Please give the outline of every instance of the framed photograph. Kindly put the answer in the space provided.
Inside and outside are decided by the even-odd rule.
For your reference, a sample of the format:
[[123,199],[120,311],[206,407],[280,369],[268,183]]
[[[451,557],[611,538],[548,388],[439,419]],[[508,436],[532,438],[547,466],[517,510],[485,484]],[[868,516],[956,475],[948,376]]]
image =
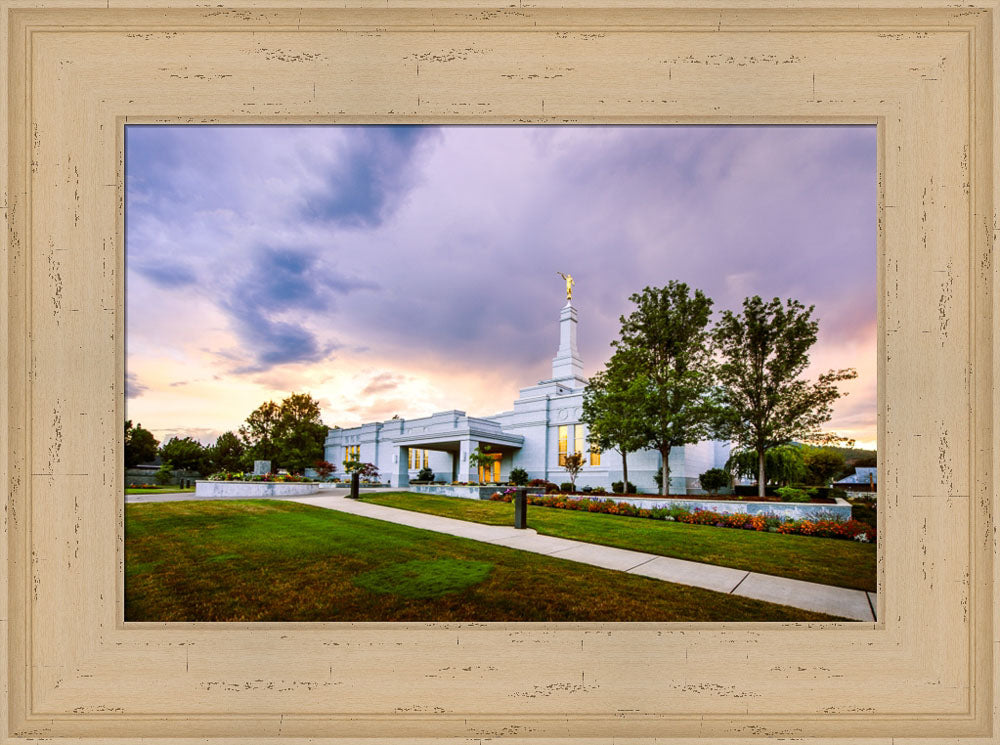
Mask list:
[[[263,741],[604,742],[812,740],[992,742],[999,728],[997,507],[996,292],[996,3],[846,6],[653,3],[631,9],[581,1],[570,7],[449,7],[439,2],[271,7],[261,4],[2,2],[4,137],[3,405],[7,426],[0,468],[8,493],[3,522],[3,741]],[[878,490],[872,584],[856,590],[868,615],[802,606],[798,617],[772,610],[798,592],[758,597],[736,587],[690,595],[688,616],[602,616],[376,615],[198,616],[135,603],[137,582],[153,572],[162,543],[131,559],[125,531],[139,513],[123,497],[129,388],[189,380],[153,374],[164,358],[142,357],[125,319],[147,318],[142,344],[167,349],[185,311],[211,328],[213,316],[163,295],[126,293],[126,273],[134,271],[162,289],[199,277],[203,298],[217,289],[234,334],[221,342],[235,370],[266,367],[289,349],[334,343],[307,324],[259,312],[261,298],[305,317],[279,286],[264,294],[252,277],[307,260],[301,254],[241,267],[238,252],[198,266],[221,206],[209,192],[258,182],[221,173],[238,161],[244,174],[281,148],[273,142],[192,141],[193,132],[275,132],[300,125],[317,131],[390,125],[440,133],[491,125],[506,136],[524,124],[558,141],[566,157],[545,174],[553,211],[581,198],[572,177],[585,149],[603,153],[588,133],[702,127],[709,143],[764,127],[788,137],[767,151],[737,138],[730,145],[763,173],[797,146],[792,133],[806,127],[869,132],[872,185],[829,225],[815,219],[790,185],[770,214],[815,223],[815,251],[838,252],[829,239],[865,209],[873,216],[867,298],[832,268],[806,280],[871,321],[878,354],[872,370]],[[468,490],[511,480],[513,468],[551,481],[528,456],[533,435],[504,421],[425,422],[407,431],[384,405],[358,409],[356,422],[324,437],[324,460],[364,466],[370,421],[387,437],[373,465],[397,488],[447,474],[444,487]],[[544,385],[579,393],[574,304],[585,285],[572,267],[544,267],[555,287],[560,342]],[[571,223],[524,220],[517,191],[496,183],[491,215],[536,236],[571,232]],[[552,418],[552,459],[560,468],[588,445],[573,409]],[[510,597],[527,608],[571,595],[523,564],[525,581]],[[585,232],[641,229],[609,195]],[[656,160],[609,149],[602,169],[626,195],[631,156],[655,171]],[[574,478],[592,490],[615,478],[595,446]],[[237,232],[282,202],[264,191],[230,216]],[[603,570],[608,605],[654,581]],[[490,570],[470,553],[443,578],[471,587]],[[693,500],[702,459],[670,474],[669,485]],[[373,572],[360,587],[376,594],[422,578]],[[286,475],[258,465],[260,489],[293,488],[301,462]],[[852,150],[810,175],[833,191]],[[717,273],[743,291],[736,253],[719,251]],[[483,292],[531,295],[483,267]],[[226,516],[220,512],[187,536],[198,572],[198,547]],[[291,159],[271,158],[270,185],[292,185]],[[733,221],[747,197],[716,200],[718,222]],[[759,256],[759,272],[795,272],[788,257]],[[519,144],[476,147],[512,163]],[[144,200],[188,206],[167,221]],[[656,461],[636,457],[636,480],[654,478]],[[142,255],[128,253],[131,229],[144,230]],[[780,499],[809,499],[790,476]],[[303,225],[285,222],[290,241],[307,246]],[[398,262],[445,261],[427,248]],[[711,603],[728,603],[757,614],[709,612]],[[664,509],[624,498],[615,511]],[[238,598],[247,572],[217,594]],[[696,164],[705,168],[707,155],[677,139]],[[325,205],[360,219],[356,202]],[[447,168],[418,175],[448,185]],[[463,193],[456,175],[450,196],[459,212]],[[432,208],[450,197],[441,189],[427,198]],[[223,379],[210,396],[235,395]],[[840,191],[858,198],[858,185],[847,179]],[[159,316],[133,304],[162,304]],[[168,144],[155,132],[185,133]]]

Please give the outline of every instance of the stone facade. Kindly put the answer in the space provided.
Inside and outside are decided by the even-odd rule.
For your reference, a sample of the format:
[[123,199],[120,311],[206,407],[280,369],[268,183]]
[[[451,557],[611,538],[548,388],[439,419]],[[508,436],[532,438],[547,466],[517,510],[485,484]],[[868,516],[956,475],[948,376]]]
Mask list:
[[[423,465],[423,460],[411,470],[409,450],[427,451],[427,463],[438,481],[479,482],[478,470],[469,465],[469,454],[478,446],[488,445],[491,452],[500,454],[500,481],[506,481],[512,468],[519,467],[527,471],[530,479],[540,478],[557,483],[569,480],[565,469],[559,465],[561,427],[566,427],[568,452],[575,452],[574,442],[582,438],[585,464],[576,481],[577,486],[601,486],[609,490],[613,482],[622,480],[622,456],[616,452],[600,453],[599,464],[592,465],[586,442],[585,425],[581,424],[583,391],[587,381],[582,374],[583,366],[577,350],[577,310],[569,300],[560,312],[560,343],[553,361],[551,378],[522,389],[512,409],[487,417],[470,417],[463,411],[451,410],[416,419],[399,419],[367,423],[354,428],[331,429],[325,443],[325,459],[339,467],[351,452],[363,462],[375,463],[383,480],[395,486],[407,486]],[[698,475],[708,469],[722,466],[729,457],[729,442],[706,441],[672,450],[670,457],[671,493],[701,493]],[[654,477],[662,461],[657,451],[644,450],[627,454],[629,479],[641,492],[656,492]]]

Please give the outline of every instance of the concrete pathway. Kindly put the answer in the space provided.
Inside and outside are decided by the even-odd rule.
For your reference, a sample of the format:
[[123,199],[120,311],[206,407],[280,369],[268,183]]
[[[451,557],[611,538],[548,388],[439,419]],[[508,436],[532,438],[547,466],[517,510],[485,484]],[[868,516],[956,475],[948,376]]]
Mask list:
[[862,621],[875,622],[876,594],[724,567],[538,534],[532,529],[518,530],[510,526],[493,526],[346,499],[347,489],[335,489],[326,494],[287,498],[287,500],[483,542],[555,557],[643,576]]

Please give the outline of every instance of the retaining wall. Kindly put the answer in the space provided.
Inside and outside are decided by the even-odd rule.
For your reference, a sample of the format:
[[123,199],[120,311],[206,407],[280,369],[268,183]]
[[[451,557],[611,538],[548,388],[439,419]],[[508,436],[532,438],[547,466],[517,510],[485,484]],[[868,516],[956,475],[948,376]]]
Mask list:
[[212,481],[206,480],[197,480],[195,484],[195,496],[225,498],[233,497],[260,498],[283,496],[302,496],[316,493],[321,485],[317,482],[291,482],[287,483],[273,482]]

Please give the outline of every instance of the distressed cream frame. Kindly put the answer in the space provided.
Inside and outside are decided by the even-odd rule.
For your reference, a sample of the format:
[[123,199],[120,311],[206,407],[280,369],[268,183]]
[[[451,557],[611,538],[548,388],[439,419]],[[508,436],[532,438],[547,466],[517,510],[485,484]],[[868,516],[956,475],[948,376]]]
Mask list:
[[[585,0],[503,6],[494,0],[304,1],[278,10],[244,0],[0,0],[4,64],[4,267],[0,277],[4,437],[0,466],[6,494],[2,556],[3,743],[51,737],[60,742],[211,737],[214,743],[391,741],[631,742],[800,738],[862,742],[996,742],[998,728],[997,441],[995,317],[997,2],[871,2],[648,0],[606,6]],[[879,145],[878,263],[880,502],[879,622],[832,624],[123,624],[122,609],[123,238],[122,133],[125,122],[845,122],[877,124]]]

